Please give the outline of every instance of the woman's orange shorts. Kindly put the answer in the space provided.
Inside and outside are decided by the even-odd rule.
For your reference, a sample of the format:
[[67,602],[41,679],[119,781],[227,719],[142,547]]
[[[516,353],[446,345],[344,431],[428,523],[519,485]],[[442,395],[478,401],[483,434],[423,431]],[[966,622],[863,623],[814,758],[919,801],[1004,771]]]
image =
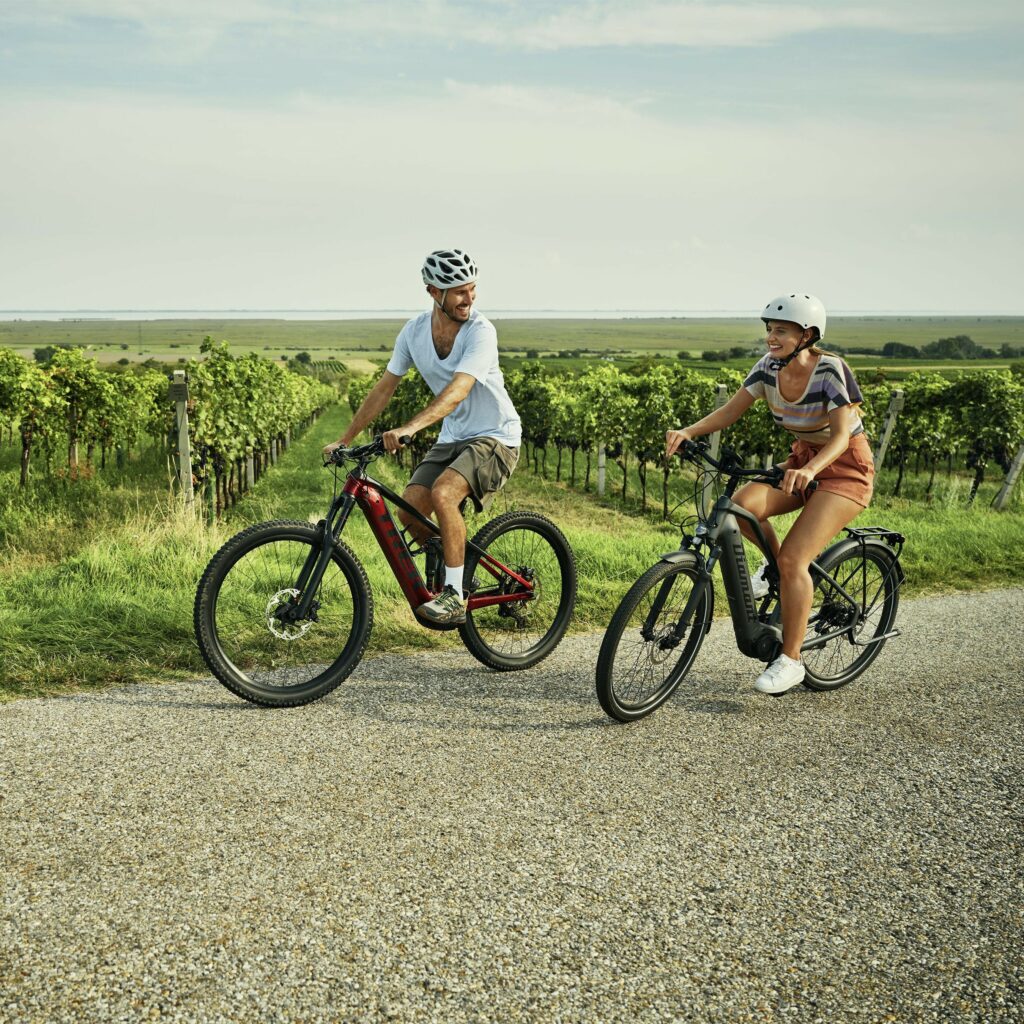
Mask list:
[[[865,508],[869,505],[872,496],[875,471],[872,453],[864,433],[851,437],[848,449],[829,466],[820,472],[816,478],[820,490],[839,494],[850,499]],[[789,468],[802,468],[821,448],[797,439],[791,446],[791,455],[785,464]]]

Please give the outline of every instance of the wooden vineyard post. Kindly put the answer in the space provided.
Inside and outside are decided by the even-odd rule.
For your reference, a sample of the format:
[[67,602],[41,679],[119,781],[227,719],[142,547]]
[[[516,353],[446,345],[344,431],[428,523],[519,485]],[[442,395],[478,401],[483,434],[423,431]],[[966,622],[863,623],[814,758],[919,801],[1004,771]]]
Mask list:
[[597,493],[599,497],[603,497],[605,492],[606,450],[604,443],[600,443],[598,447],[597,474]]
[[999,491],[993,500],[993,506],[997,511],[1001,511],[1009,501],[1018,477],[1024,464],[1024,442],[1018,449],[1003,483]]
[[208,469],[205,485],[206,513],[207,523],[212,526],[216,521],[216,472],[211,464]]
[[[728,385],[719,383],[716,387],[715,410],[721,408],[728,400]],[[721,431],[715,431],[710,436],[710,455],[717,460],[719,454],[721,442]]]
[[169,397],[175,404],[177,436],[177,450],[178,474],[186,504],[191,505],[194,501],[194,495],[187,409],[188,399],[188,385],[185,371],[177,370],[173,372],[173,380],[169,389]]
[[904,393],[902,389],[894,389],[891,393],[890,403],[887,411],[879,444],[874,456],[874,462],[876,471],[881,469],[887,448],[895,423],[898,414],[905,406]]
[[[706,476],[701,498],[702,509],[705,515],[709,510],[709,499],[713,498],[711,491],[714,475],[709,472]],[[721,408],[728,400],[728,385],[719,383],[716,387],[715,410]],[[717,460],[721,445],[721,431],[715,431],[710,436],[710,455]]]

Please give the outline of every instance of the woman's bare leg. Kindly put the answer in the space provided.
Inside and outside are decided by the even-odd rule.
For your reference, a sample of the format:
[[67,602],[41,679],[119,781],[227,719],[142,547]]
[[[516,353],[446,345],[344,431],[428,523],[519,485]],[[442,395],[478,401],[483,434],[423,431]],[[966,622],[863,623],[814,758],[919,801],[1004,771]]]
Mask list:
[[818,557],[825,545],[862,511],[862,506],[850,499],[834,493],[819,490],[813,493],[783,542],[778,555],[783,631],[783,653],[794,660],[799,660],[813,599],[813,583],[809,571],[810,562]]
[[[773,555],[777,558],[780,550],[780,541],[769,519],[773,516],[793,511],[800,507],[801,502],[798,497],[786,494],[766,484],[754,483],[743,486],[734,496],[733,501],[756,516]],[[760,549],[761,545],[751,525],[739,518],[738,524],[744,537]]]

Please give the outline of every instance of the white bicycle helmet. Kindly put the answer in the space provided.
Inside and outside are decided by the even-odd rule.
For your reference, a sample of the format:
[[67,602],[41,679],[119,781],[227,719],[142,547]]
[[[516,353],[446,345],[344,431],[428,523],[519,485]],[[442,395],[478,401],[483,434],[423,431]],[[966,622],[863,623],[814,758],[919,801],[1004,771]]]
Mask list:
[[425,284],[444,290],[474,282],[477,277],[477,267],[473,260],[463,251],[456,249],[434,251],[427,256],[422,267],[422,276]]
[[762,321],[766,323],[770,320],[780,320],[794,322],[806,329],[816,326],[820,338],[824,338],[826,323],[826,311],[821,301],[812,295],[795,293],[775,297],[765,306],[761,316]]

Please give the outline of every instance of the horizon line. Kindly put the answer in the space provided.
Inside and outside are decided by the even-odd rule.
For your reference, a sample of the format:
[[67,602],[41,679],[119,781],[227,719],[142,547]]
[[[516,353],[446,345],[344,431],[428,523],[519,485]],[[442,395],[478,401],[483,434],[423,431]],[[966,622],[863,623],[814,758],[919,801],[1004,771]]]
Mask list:
[[[34,308],[12,307],[0,309],[0,314],[67,313],[258,313],[334,313],[405,314],[423,311],[416,307],[345,308],[341,307],[236,307],[216,308],[194,307],[45,307]],[[494,313],[634,314],[679,317],[689,315],[699,317],[715,314],[746,318],[752,315],[748,310],[741,309],[573,308],[491,307]],[[833,317],[846,315],[903,316],[965,316],[1024,317],[1024,312],[935,309],[867,309],[839,309],[829,315]]]

